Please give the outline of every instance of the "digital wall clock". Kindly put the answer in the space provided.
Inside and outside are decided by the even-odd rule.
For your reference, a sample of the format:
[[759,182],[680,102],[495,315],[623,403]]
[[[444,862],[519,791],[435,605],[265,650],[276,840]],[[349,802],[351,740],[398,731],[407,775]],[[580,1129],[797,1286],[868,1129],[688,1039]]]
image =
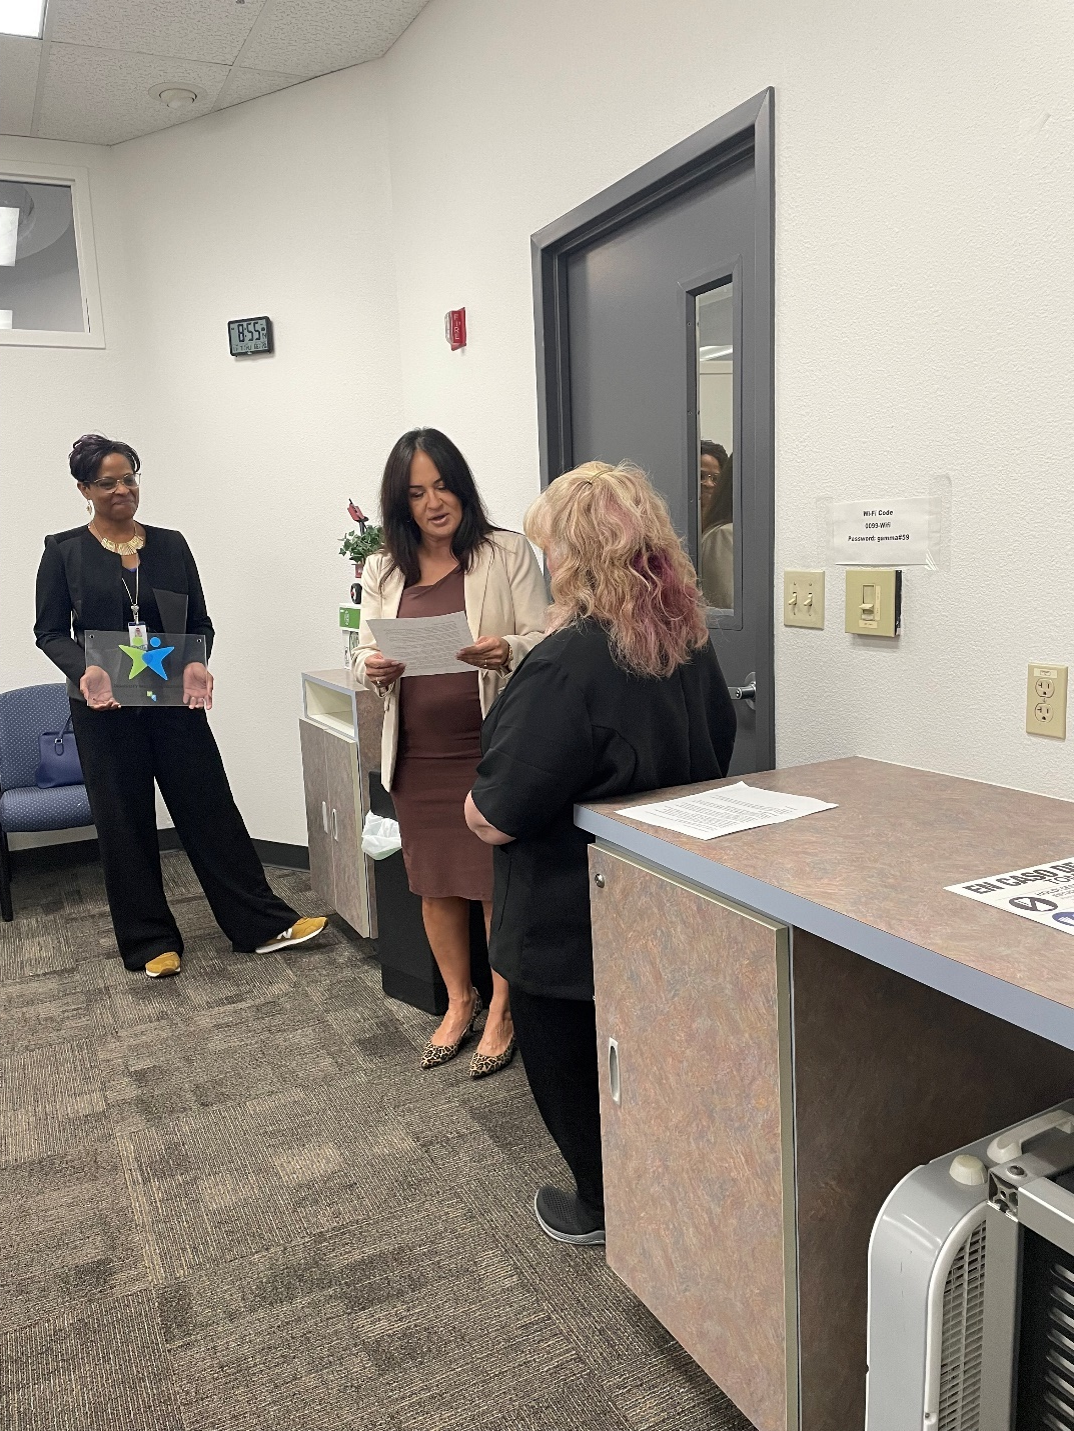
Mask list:
[[271,319],[265,316],[236,320],[229,320],[228,327],[230,352],[232,356],[239,356],[273,352],[273,336]]

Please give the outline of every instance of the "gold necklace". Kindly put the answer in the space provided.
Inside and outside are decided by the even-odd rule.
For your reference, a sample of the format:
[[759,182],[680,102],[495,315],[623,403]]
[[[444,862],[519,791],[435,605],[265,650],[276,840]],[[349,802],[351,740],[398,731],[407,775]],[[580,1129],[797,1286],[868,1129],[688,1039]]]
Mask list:
[[97,531],[92,521],[88,527],[105,550],[124,556],[136,554],[145,544],[144,533],[139,532],[137,523],[135,523],[135,531],[133,537],[124,542],[116,543],[104,537]]

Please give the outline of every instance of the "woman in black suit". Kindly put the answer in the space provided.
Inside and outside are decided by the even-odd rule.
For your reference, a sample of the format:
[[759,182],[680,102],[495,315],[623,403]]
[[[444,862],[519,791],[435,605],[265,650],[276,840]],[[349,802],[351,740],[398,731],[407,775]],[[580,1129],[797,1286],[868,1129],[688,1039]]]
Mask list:
[[577,1192],[542,1187],[534,1199],[538,1222],[550,1237],[577,1244],[604,1243],[604,1211],[587,847],[593,838],[574,825],[573,805],[723,777],[728,769],[736,732],[736,715],[706,627],[702,594],[662,502],[641,471],[591,462],[553,482],[528,512],[524,530],[545,551],[553,599],[546,638],[526,658],[483,724],[483,758],[466,809],[470,829],[496,849],[490,962],[509,984],[517,1043],[539,1111],[575,1178]]
[[237,952],[267,952],[304,942],[323,931],[327,920],[302,918],[272,892],[233,798],[205,712],[212,707],[213,679],[203,662],[186,665],[183,677],[184,707],[121,707],[103,667],[85,664],[85,631],[125,631],[131,623],[145,627],[145,633],[204,635],[207,659],[214,635],[193,555],[179,532],[138,524],[140,458],[128,444],[89,434],[75,442],[69,466],[93,516],[89,524],[46,538],[37,581],[36,643],[68,678],[73,727],[98,838],[113,927],[125,968],[157,977],[179,974],[182,939],[164,894],[156,824],[154,779],[158,785],[215,917]]

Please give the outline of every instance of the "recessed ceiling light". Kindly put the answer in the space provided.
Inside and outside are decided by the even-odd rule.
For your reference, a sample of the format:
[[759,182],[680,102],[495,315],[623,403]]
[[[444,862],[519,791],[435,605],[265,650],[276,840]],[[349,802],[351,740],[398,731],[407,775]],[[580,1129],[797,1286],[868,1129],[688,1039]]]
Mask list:
[[40,37],[42,33],[42,28],[45,0],[0,0],[0,33],[10,35]]
[[20,210],[16,207],[6,207],[0,207],[0,266],[14,266],[16,262],[16,253]]
[[0,0],[0,34],[27,34],[38,40],[41,32],[41,23],[44,19],[44,0]]
[[168,83],[150,88],[149,94],[170,109],[189,109],[202,97],[201,92],[189,86]]

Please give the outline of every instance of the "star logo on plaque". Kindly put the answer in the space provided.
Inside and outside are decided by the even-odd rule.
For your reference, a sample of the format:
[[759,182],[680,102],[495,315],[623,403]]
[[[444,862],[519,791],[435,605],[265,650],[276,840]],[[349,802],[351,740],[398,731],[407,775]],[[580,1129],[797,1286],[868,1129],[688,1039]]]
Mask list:
[[131,668],[127,678],[132,681],[144,670],[148,669],[166,681],[168,677],[164,669],[164,659],[175,650],[174,646],[162,647],[160,637],[153,636],[150,640],[149,649],[143,649],[136,646],[120,645],[119,649],[131,658]]

